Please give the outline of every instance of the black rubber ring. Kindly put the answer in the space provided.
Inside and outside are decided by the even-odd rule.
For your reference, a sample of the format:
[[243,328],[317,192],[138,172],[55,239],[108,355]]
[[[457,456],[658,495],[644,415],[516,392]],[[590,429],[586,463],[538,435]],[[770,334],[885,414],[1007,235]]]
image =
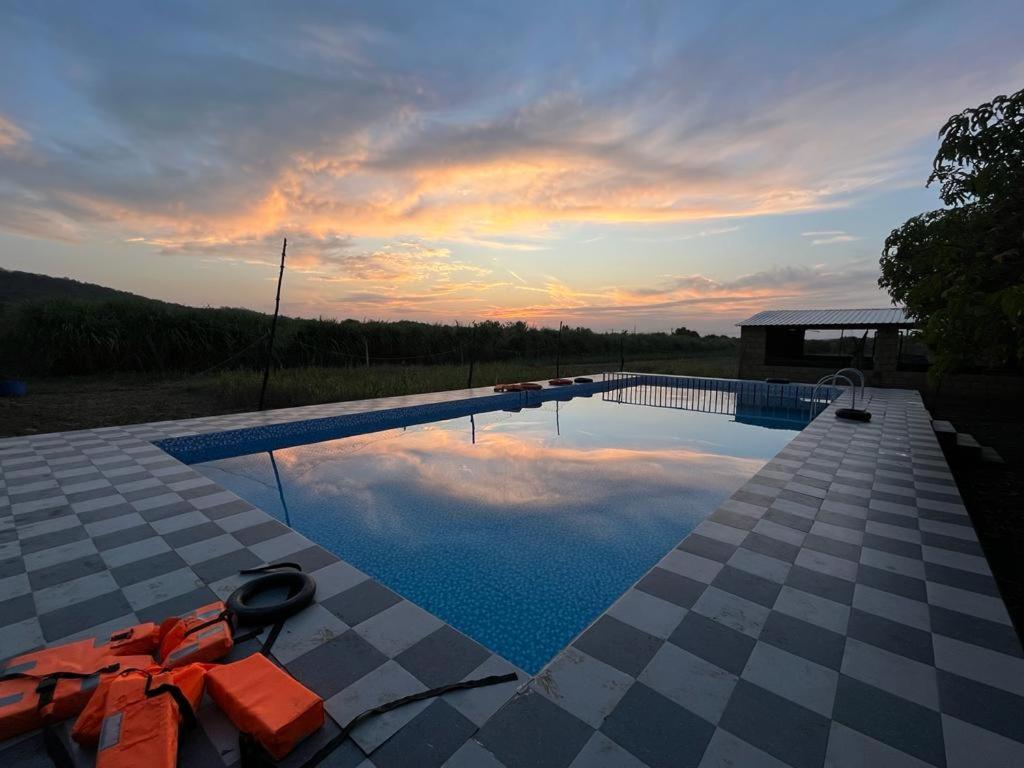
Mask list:
[[[271,624],[288,617],[310,604],[315,596],[316,586],[315,580],[308,574],[294,571],[281,571],[267,574],[249,581],[237,589],[227,598],[226,605],[228,610],[241,624]],[[288,597],[281,602],[271,605],[254,606],[249,604],[256,595],[281,587],[288,587]]]

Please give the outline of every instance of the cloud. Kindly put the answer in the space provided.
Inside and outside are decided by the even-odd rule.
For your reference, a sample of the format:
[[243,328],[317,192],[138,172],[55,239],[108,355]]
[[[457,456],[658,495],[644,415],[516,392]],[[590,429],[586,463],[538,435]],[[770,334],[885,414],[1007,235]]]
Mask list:
[[[483,16],[470,9],[433,15],[410,3],[378,7],[261,7],[245,13],[187,3],[178,14],[129,3],[102,21],[79,5],[24,5],[11,12],[4,36],[9,71],[34,69],[39,88],[68,109],[67,119],[47,121],[30,157],[4,158],[0,171],[11,186],[34,201],[36,235],[47,238],[52,215],[107,232],[217,253],[284,231],[313,240],[334,237],[448,240],[489,248],[526,251],[540,246],[522,239],[564,223],[647,224],[781,214],[844,207],[862,193],[907,175],[906,161],[898,154],[975,95],[994,69],[1008,69],[994,41],[971,58],[920,58],[908,30],[933,10],[867,11],[836,26],[820,25],[813,14],[702,14],[669,7],[640,14],[579,13],[579,9],[526,5]],[[819,39],[804,39],[795,59],[776,40],[776,33],[792,39],[811,29]],[[545,33],[559,26],[552,14],[572,20],[579,33],[572,41]],[[940,95],[918,84],[939,79],[945,83]],[[116,25],[121,43],[110,47],[108,23]],[[18,141],[11,128],[0,127],[0,141]],[[19,231],[33,230],[32,217],[20,217]],[[14,110],[33,111],[19,93]]]
[[811,246],[826,245],[847,242],[858,241],[860,237],[852,235],[842,230],[824,230],[822,231],[814,231],[801,233],[803,237],[813,238],[811,242]]

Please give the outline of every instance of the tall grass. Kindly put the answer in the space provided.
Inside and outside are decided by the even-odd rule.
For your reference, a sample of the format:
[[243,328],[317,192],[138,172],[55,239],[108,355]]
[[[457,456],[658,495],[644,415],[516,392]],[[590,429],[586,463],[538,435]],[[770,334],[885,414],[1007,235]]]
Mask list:
[[[276,370],[271,376],[266,406],[276,408],[459,389],[466,387],[468,367],[452,365],[408,366],[404,365],[355,368],[307,367]],[[696,357],[635,361],[627,361],[627,368],[633,371],[720,377],[735,377],[737,368],[736,355],[729,353]],[[496,383],[548,379],[556,375],[553,363],[507,361],[482,363],[474,369],[474,386],[489,386]],[[214,380],[217,394],[227,406],[234,408],[254,408],[259,396],[261,373],[253,370],[233,370],[220,373]],[[590,374],[603,370],[617,370],[617,365],[574,360],[563,363],[560,371],[564,377]]]
[[[260,368],[265,358],[269,317],[242,309],[199,309],[141,299],[96,302],[63,300],[8,305],[0,316],[0,360],[6,374],[65,375],[122,372],[199,372],[213,367],[248,369]],[[555,329],[530,327],[523,323],[481,322],[474,327],[403,321],[316,320],[281,317],[273,352],[274,365],[280,368],[385,366],[382,376],[392,378],[394,364],[465,366],[471,358],[478,362],[499,362],[520,359],[553,359],[559,350],[564,359],[602,361],[617,360],[623,353],[629,360],[734,352],[739,340],[720,336],[700,337],[691,332],[630,334],[598,333],[586,328],[565,328],[561,336]]]

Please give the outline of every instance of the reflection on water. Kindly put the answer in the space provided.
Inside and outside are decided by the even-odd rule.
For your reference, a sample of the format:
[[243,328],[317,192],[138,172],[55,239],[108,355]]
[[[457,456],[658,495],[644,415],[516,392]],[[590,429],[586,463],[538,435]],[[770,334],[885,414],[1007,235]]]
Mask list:
[[411,599],[530,672],[535,672],[796,433],[752,427],[715,414],[673,412],[584,399],[514,413],[496,412],[280,450],[197,465],[200,470]]

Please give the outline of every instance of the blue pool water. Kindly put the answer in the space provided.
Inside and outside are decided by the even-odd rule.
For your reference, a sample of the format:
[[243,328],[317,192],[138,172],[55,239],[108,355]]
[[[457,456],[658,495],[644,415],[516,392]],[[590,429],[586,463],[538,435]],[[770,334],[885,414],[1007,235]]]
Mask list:
[[527,671],[536,672],[796,434],[796,428],[770,429],[725,415],[618,403],[600,395],[511,412],[499,411],[276,450],[272,453],[280,479],[279,488],[268,452],[196,464],[196,468]]

